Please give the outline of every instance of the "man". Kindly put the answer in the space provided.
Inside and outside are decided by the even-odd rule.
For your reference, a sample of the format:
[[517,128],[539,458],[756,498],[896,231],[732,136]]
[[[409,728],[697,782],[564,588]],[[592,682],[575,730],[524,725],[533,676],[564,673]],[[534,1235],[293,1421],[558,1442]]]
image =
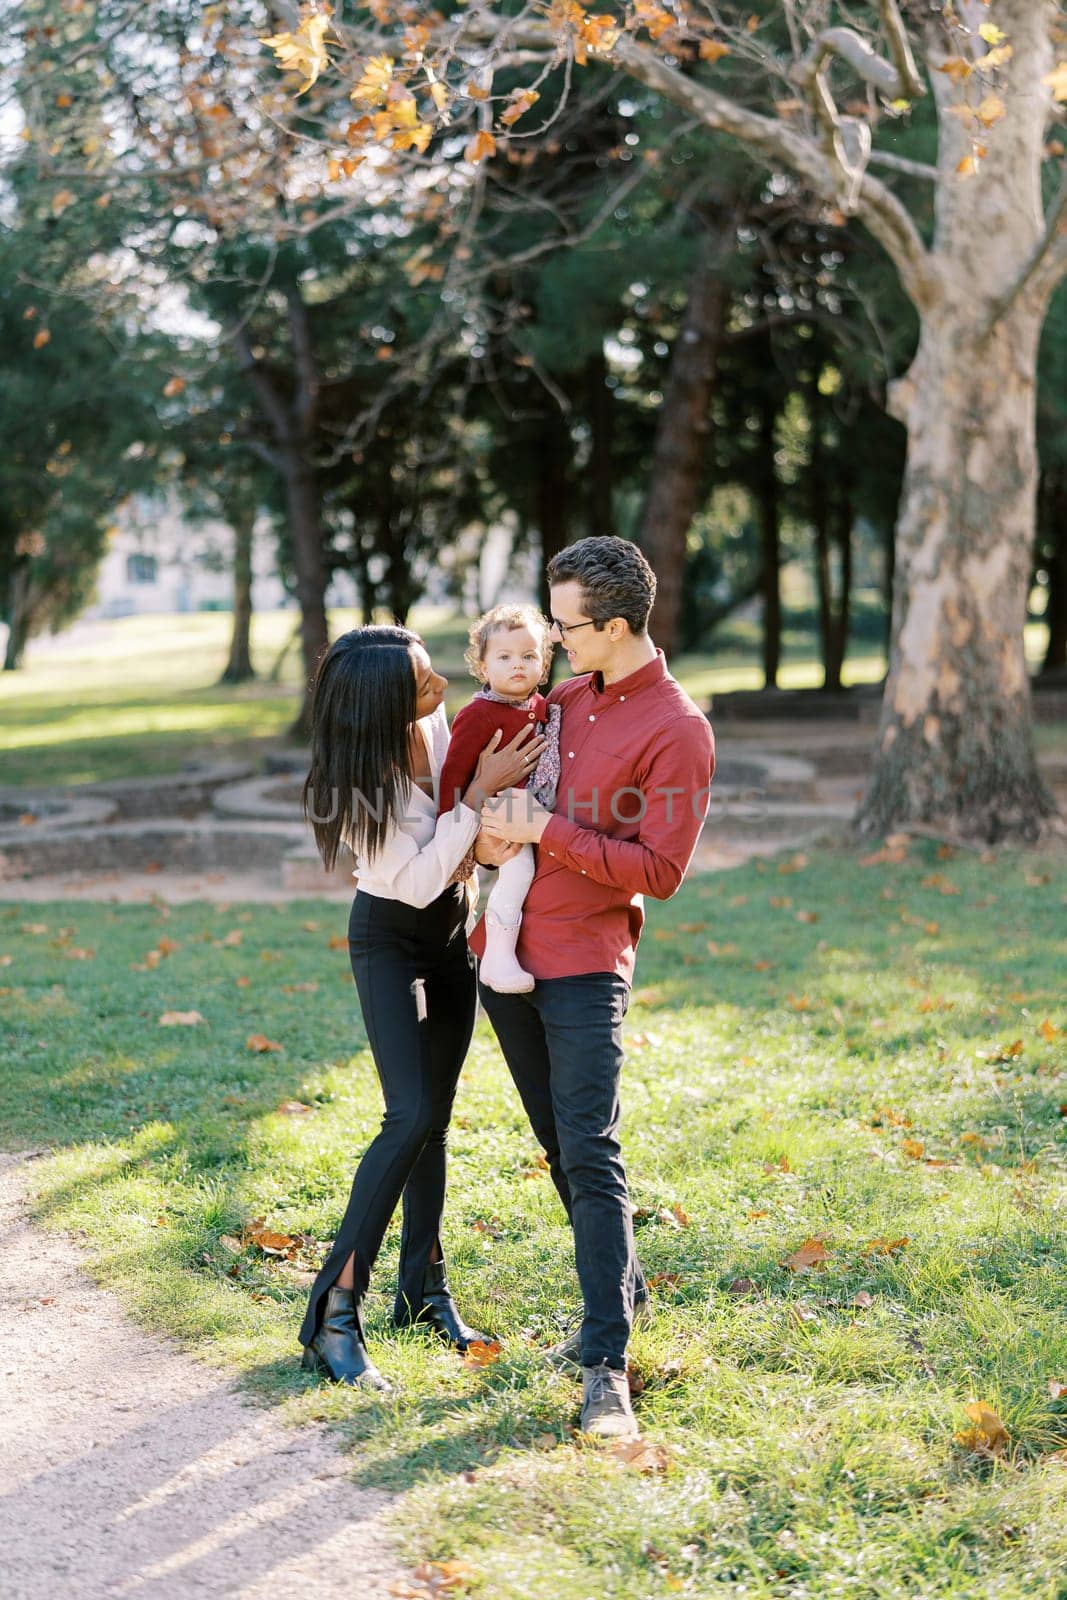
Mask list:
[[[575,677],[553,689],[548,700],[561,706],[561,773],[554,811],[545,810],[521,789],[507,791],[483,807],[483,826],[491,841],[538,844],[537,871],[525,901],[517,955],[536,982],[530,993],[510,995],[480,986],[480,994],[574,1230],[576,1264],[585,1307],[580,1332],[549,1355],[581,1366],[583,1384],[582,1430],[603,1437],[637,1437],[626,1374],[626,1347],[635,1313],[648,1316],[647,1290],[635,1257],[631,1209],[618,1139],[622,1030],[643,918],[643,895],[668,899],[682,883],[705,818],[714,766],[714,741],[707,719],[669,673],[646,629],[657,583],[637,546],[617,538],[592,536],[564,549],[548,565],[553,634],[561,639]],[[486,935],[481,921],[471,934],[471,946],[480,957]]]

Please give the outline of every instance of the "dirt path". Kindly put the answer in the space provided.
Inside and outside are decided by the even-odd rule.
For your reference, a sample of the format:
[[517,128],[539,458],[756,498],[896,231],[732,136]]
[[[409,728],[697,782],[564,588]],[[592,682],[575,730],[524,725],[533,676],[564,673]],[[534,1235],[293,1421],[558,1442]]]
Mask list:
[[287,1429],[273,1414],[245,1403],[227,1378],[128,1322],[111,1294],[95,1286],[85,1274],[75,1244],[29,1224],[23,1202],[26,1168],[23,1157],[0,1154],[0,1590],[7,1600],[117,1600],[190,1600],[216,1596],[279,1600],[302,1592],[323,1600],[384,1600],[401,1572],[381,1520],[389,1498],[356,1487],[324,1429]]

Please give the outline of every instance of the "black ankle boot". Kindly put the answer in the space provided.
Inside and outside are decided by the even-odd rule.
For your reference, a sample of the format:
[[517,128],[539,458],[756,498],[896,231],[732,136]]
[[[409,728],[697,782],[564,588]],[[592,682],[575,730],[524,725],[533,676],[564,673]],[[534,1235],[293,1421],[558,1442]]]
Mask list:
[[333,1287],[327,1293],[324,1312],[318,1333],[305,1349],[302,1364],[303,1370],[316,1371],[334,1381],[387,1393],[392,1393],[392,1387],[372,1363],[364,1346],[354,1291]]
[[465,1352],[472,1343],[490,1343],[491,1335],[475,1330],[465,1323],[457,1308],[448,1283],[445,1262],[441,1261],[427,1266],[424,1276],[422,1306],[414,1309],[407,1301],[397,1303],[394,1319],[398,1327],[419,1326],[431,1330],[460,1352]]

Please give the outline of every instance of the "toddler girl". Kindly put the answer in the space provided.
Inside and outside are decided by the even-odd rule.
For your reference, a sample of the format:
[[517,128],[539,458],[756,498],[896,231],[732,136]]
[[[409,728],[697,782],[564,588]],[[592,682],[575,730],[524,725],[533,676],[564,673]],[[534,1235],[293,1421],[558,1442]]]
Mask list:
[[[498,605],[487,612],[472,625],[464,660],[482,686],[472,701],[455,716],[439,786],[439,812],[451,811],[470,783],[480,755],[495,730],[501,731],[501,745],[513,739],[523,725],[545,736],[548,744],[522,787],[529,787],[539,804],[552,809],[560,774],[559,735],[561,708],[548,705],[538,687],[548,679],[552,651],[547,620],[532,606]],[[500,867],[497,882],[488,899],[486,918],[486,944],[479,975],[487,987],[506,994],[532,991],[535,979],[520,966],[516,956],[523,904],[535,870],[534,847],[527,845]]]

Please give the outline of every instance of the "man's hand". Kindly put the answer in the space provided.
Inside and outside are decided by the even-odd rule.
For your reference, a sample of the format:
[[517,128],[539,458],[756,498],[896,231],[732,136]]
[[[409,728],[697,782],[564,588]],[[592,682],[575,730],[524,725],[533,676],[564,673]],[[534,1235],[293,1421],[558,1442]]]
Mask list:
[[522,845],[509,843],[495,836],[488,834],[483,828],[476,837],[474,851],[476,861],[481,865],[489,867],[498,867],[519,853]]
[[507,789],[497,796],[484,802],[481,811],[482,831],[492,837],[518,844],[539,842],[553,814],[537,803],[529,791],[521,789]]

